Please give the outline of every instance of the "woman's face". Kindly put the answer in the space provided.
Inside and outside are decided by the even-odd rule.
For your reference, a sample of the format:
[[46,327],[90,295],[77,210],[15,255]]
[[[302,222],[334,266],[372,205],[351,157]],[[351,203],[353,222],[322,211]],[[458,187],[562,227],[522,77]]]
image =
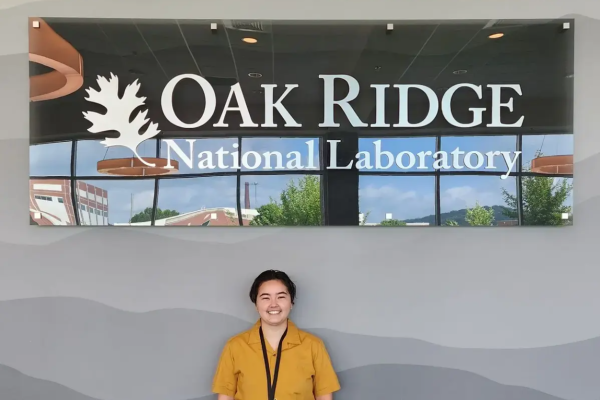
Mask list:
[[259,288],[256,304],[257,310],[263,322],[272,325],[278,325],[286,321],[292,307],[291,298],[285,285],[280,280],[272,280],[263,283]]

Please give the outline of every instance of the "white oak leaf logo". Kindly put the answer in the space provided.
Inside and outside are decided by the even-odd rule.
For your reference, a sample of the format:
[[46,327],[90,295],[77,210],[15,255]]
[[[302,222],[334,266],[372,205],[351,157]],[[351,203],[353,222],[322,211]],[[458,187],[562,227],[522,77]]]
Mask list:
[[136,108],[144,104],[146,97],[137,97],[140,86],[137,79],[126,87],[122,99],[118,94],[118,77],[111,73],[110,80],[98,75],[97,82],[100,90],[98,91],[92,88],[86,89],[88,96],[85,100],[104,106],[107,111],[104,115],[94,112],[83,112],[84,117],[93,124],[87,131],[94,133],[99,133],[109,131],[117,131],[120,135],[116,138],[107,137],[101,143],[106,147],[119,146],[128,147],[143,164],[152,167],[156,166],[142,159],[137,152],[138,145],[148,139],[155,137],[160,131],[157,123],[150,123],[144,133],[140,134],[140,129],[150,120],[146,118],[147,110],[139,111],[130,123],[130,116]]

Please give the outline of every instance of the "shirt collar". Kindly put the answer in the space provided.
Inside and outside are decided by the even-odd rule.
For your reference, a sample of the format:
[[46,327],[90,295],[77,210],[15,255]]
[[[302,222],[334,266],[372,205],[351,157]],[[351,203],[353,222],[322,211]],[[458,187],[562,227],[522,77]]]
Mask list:
[[[287,325],[287,332],[286,336],[284,340],[284,344],[283,349],[288,348],[295,345],[301,344],[299,330],[295,324],[288,318]],[[252,344],[261,343],[259,331],[261,324],[260,318],[253,326],[250,331],[250,334],[248,340],[248,344]]]

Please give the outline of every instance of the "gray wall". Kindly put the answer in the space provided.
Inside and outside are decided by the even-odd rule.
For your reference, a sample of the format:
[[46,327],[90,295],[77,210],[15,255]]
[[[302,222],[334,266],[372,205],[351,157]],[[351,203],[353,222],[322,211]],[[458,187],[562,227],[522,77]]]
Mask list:
[[[487,0],[383,1],[246,1],[148,0],[0,1],[0,161],[0,257],[0,398],[4,400],[44,399],[49,400],[188,400],[208,396],[213,369],[224,339],[250,325],[257,317],[247,298],[248,285],[257,273],[267,268],[286,269],[298,283],[300,297],[292,315],[297,324],[320,335],[328,344],[343,387],[338,399],[532,399],[598,400],[600,393],[600,290],[596,228],[600,222],[600,115],[597,94],[600,87],[600,2],[593,0]],[[253,229],[166,229],[42,228],[28,225],[28,113],[27,16],[211,18],[323,18],[342,19],[547,18],[574,17],[576,22],[574,227],[565,228],[445,229],[388,230],[351,228]],[[343,251],[332,256],[331,245]]]

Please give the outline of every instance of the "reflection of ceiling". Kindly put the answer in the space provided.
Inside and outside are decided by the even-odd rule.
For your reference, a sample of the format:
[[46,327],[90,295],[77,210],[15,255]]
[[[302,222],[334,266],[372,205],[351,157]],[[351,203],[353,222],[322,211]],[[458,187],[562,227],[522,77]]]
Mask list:
[[[124,85],[138,79],[141,83],[140,95],[148,97],[149,116],[163,132],[182,131],[165,120],[160,109],[160,95],[168,80],[181,73],[198,73],[210,79],[216,90],[218,105],[213,119],[199,131],[210,131],[219,117],[231,84],[240,81],[254,121],[261,124],[263,111],[261,83],[295,83],[301,85],[285,98],[286,107],[304,126],[303,131],[317,130],[323,114],[320,74],[350,74],[359,80],[364,93],[352,104],[364,119],[374,123],[374,96],[368,86],[373,83],[416,83],[430,86],[441,95],[445,89],[457,83],[521,83],[525,95],[514,99],[515,114],[504,117],[510,123],[525,113],[525,124],[528,130],[563,130],[571,125],[571,99],[572,81],[564,77],[572,73],[573,29],[561,33],[562,21],[497,22],[495,27],[484,28],[488,21],[444,21],[439,24],[423,21],[396,22],[392,32],[387,34],[384,22],[325,22],[263,21],[250,27],[256,31],[239,30],[244,21],[218,21],[218,31],[211,31],[209,21],[86,19],[66,19],[46,18],[51,27],[79,51],[84,61],[84,87],[74,94],[58,99],[31,105],[32,140],[40,142],[80,137],[97,137],[86,132],[90,124],[82,116],[81,111],[102,111],[95,105],[84,101],[86,87],[96,86],[96,76],[115,73]],[[184,122],[197,121],[203,109],[204,97],[195,83],[183,82],[175,91],[175,111]],[[467,108],[482,104],[472,92],[464,91],[456,94],[457,119],[467,122],[471,119]],[[416,119],[424,117],[427,111],[425,97],[417,92],[408,107]],[[398,103],[394,90],[389,90],[386,111],[391,123],[397,115]],[[486,36],[501,29],[506,35],[498,40],[491,40]],[[228,121],[233,132],[241,121],[233,114]],[[256,44],[245,44],[241,39],[248,36],[258,39]],[[437,129],[449,126],[440,120],[429,126]],[[247,75],[258,71],[263,77],[256,79]],[[464,75],[452,74],[456,70],[468,70]],[[340,85],[340,96],[346,95]]]

